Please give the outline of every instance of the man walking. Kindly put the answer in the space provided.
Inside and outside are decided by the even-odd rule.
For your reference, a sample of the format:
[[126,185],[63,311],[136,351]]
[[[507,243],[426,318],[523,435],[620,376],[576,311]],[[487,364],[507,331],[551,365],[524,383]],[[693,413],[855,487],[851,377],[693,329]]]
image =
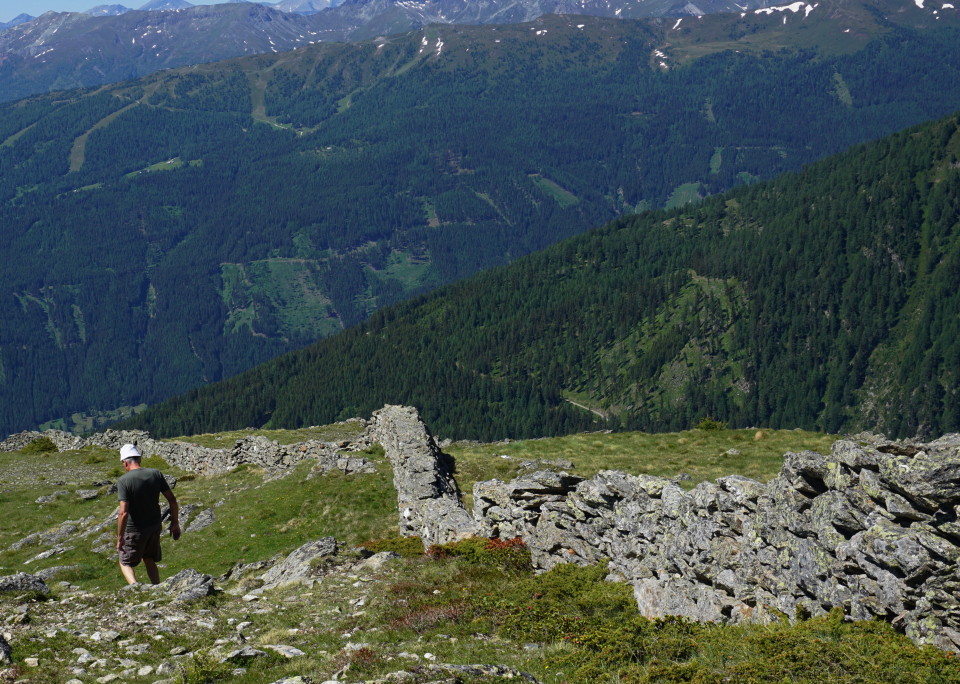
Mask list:
[[136,582],[134,569],[142,560],[152,585],[160,583],[157,561],[162,560],[160,544],[161,523],[162,519],[158,498],[161,493],[169,503],[171,522],[170,530],[174,541],[180,537],[179,514],[178,502],[162,474],[157,469],[141,467],[141,454],[134,444],[124,444],[120,451],[120,458],[126,473],[117,481],[118,495],[120,503],[117,544],[121,572],[129,585]]

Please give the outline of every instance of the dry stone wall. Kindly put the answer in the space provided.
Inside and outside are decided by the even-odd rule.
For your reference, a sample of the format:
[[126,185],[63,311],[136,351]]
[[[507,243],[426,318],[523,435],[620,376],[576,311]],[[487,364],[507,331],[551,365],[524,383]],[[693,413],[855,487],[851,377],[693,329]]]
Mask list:
[[[608,560],[612,575],[632,583],[640,612],[649,617],[676,615],[714,622],[768,621],[799,615],[818,615],[840,606],[852,619],[882,618],[893,623],[917,643],[930,643],[949,650],[960,650],[960,435],[949,435],[930,443],[892,442],[867,434],[836,442],[829,456],[808,452],[786,454],[780,475],[765,484],[735,475],[698,485],[691,492],[664,478],[604,471],[589,479],[543,469],[507,483],[494,480],[475,484],[473,516],[465,512],[452,472],[452,460],[442,452],[413,407],[387,406],[375,413],[361,438],[352,443],[280,445],[256,436],[239,440],[232,449],[206,449],[191,444],[153,441],[146,433],[106,431],[86,441],[115,449],[127,442],[137,443],[145,455],[157,455],[186,470],[213,475],[248,462],[280,473],[306,458],[316,459],[320,470],[337,468],[347,473],[373,469],[372,463],[353,453],[381,443],[393,468],[402,535],[421,537],[427,546],[476,534],[502,538],[522,537],[531,550],[535,566],[544,571],[560,563],[588,564]],[[0,444],[0,451],[22,448],[41,433],[21,433]],[[69,435],[47,433],[60,447],[78,448]]]
[[669,479],[605,471],[587,481],[561,473],[540,472],[509,483],[494,481],[476,484],[474,515],[484,536],[522,537],[531,549],[536,566],[544,570],[564,562],[586,564],[608,559],[613,574],[632,583],[640,612],[647,616],[680,615],[707,622],[774,621],[782,616],[817,615],[839,606],[853,619],[881,618],[893,622],[917,643],[931,643],[950,650],[960,649],[960,523],[960,435],[951,435],[928,444],[838,440],[827,457],[813,452],[787,453],[781,473],[767,485],[734,475],[685,491]]
[[8,452],[21,450],[36,438],[49,437],[60,451],[82,448],[91,445],[117,450],[123,445],[129,443],[137,445],[144,457],[159,456],[172,465],[187,471],[205,475],[215,475],[227,472],[242,464],[250,464],[275,472],[285,471],[304,460],[311,459],[317,462],[316,469],[323,473],[336,470],[346,473],[375,472],[370,460],[356,454],[372,446],[365,434],[356,440],[334,443],[314,440],[295,444],[283,445],[262,436],[253,435],[237,440],[233,447],[228,449],[208,448],[185,442],[154,440],[147,432],[107,430],[84,439],[63,432],[50,430],[45,432],[24,432],[13,435],[0,444],[0,451]]
[[405,536],[420,536],[426,546],[460,539],[476,533],[476,525],[462,505],[459,491],[452,475],[453,460],[441,451],[414,408],[388,405],[373,414],[367,432],[369,439],[382,445],[393,468],[394,484],[398,494],[399,522],[401,534]]

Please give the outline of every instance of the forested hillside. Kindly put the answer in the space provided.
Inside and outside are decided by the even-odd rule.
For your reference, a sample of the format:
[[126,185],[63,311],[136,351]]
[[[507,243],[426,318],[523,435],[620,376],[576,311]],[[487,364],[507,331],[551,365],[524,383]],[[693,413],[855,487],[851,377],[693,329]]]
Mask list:
[[[551,16],[528,26],[431,27],[409,35],[357,45],[319,45],[286,53],[171,71],[113,87],[29,99],[0,107],[0,243],[5,259],[0,281],[0,432],[157,401],[226,377],[363,320],[377,308],[511,260],[635,210],[684,202],[780,173],[851,145],[960,108],[960,55],[957,30],[914,5],[902,8],[900,25],[864,9],[855,18],[846,4],[841,20],[820,9],[784,24],[781,16],[703,17],[691,26]],[[812,31],[822,36],[822,48],[767,50],[794,35],[808,45]],[[856,36],[844,31],[856,19]]]
[[[167,435],[263,424],[290,427],[364,414],[386,402],[417,404],[444,436],[489,438],[539,435],[608,425],[658,430],[694,425],[708,416],[740,426],[814,427],[830,432],[866,428],[894,435],[935,434],[960,430],[960,118],[956,115],[819,162],[802,172],[712,198],[690,209],[651,212],[625,219],[409,303],[379,311],[366,323],[241,375],[154,408],[129,424]],[[610,417],[606,421],[565,401],[570,398]]]

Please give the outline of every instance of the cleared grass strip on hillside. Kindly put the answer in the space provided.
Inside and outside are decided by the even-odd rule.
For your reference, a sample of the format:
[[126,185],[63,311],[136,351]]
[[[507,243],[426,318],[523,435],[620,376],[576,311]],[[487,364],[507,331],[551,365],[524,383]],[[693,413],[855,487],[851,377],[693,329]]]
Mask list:
[[565,189],[555,182],[538,174],[529,174],[530,178],[539,189],[556,201],[561,208],[566,208],[578,204],[579,200],[576,196]]
[[85,155],[86,145],[90,135],[95,131],[106,127],[121,115],[139,105],[143,101],[136,101],[125,106],[100,120],[87,131],[74,140],[69,157],[69,172],[73,173],[81,170],[85,161]]

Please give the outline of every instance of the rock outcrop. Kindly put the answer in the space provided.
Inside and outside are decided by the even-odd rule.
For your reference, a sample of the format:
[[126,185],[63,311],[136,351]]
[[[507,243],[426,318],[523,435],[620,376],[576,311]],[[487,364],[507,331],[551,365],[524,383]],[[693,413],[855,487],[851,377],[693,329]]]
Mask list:
[[22,593],[29,592],[37,592],[43,594],[48,594],[50,590],[45,581],[39,576],[21,572],[12,575],[0,577],[0,592]]
[[460,494],[452,475],[452,459],[441,451],[414,408],[397,406],[386,406],[373,414],[367,433],[372,441],[381,444],[393,468],[394,484],[397,491],[401,534],[405,536],[420,536],[425,546],[462,539],[476,533],[476,525],[462,505]]
[[186,568],[157,585],[144,585],[151,591],[160,592],[173,596],[175,601],[183,602],[197,599],[214,594],[213,578],[209,575],[201,573],[191,568]]
[[881,618],[893,622],[917,643],[929,643],[951,650],[960,649],[960,522],[960,435],[952,435],[928,444],[837,441],[829,457],[812,452],[787,453],[781,473],[767,485],[735,475],[685,491],[668,479],[605,471],[585,481],[562,473],[539,472],[509,483],[485,482],[475,485],[475,514],[482,535],[523,538],[530,548],[535,565],[543,570],[564,562],[587,564],[608,559],[611,572],[633,584],[639,609],[645,616],[682,615],[701,621],[735,622],[821,614],[839,606],[853,619]]
[[260,577],[264,589],[274,588],[288,583],[297,582],[308,579],[315,575],[315,565],[319,559],[331,557],[337,555],[338,547],[336,539],[332,537],[326,537],[321,539],[308,542],[289,554],[285,559],[271,568]]

